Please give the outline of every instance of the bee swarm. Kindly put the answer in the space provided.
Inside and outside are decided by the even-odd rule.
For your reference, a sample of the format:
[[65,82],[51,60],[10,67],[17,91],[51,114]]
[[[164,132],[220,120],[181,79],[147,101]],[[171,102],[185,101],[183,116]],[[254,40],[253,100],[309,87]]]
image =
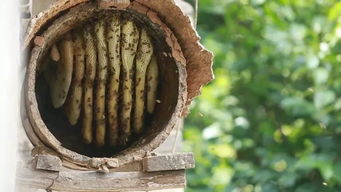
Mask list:
[[157,58],[151,38],[145,28],[137,25],[135,21],[123,16],[119,12],[110,16],[102,17],[82,25],[64,35],[52,46],[41,67],[45,78],[49,86],[49,91],[52,104],[55,109],[62,108],[68,120],[71,125],[81,124],[81,138],[85,144],[93,143],[98,147],[108,146],[113,147],[124,147],[133,142],[131,137],[139,135],[146,129],[146,116],[153,114],[157,99],[159,73]]

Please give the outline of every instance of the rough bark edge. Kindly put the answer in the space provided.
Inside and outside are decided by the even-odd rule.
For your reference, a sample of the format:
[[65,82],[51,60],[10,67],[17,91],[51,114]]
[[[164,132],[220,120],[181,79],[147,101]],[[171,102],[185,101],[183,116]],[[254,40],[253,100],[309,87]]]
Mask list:
[[200,38],[195,30],[191,24],[189,17],[185,15],[179,7],[171,0],[138,0],[134,1],[142,4],[158,13],[158,15],[166,25],[170,27],[180,44],[184,55],[187,61],[186,65],[187,75],[187,87],[188,95],[185,109],[183,115],[184,117],[187,113],[188,107],[193,99],[201,93],[201,88],[208,83],[214,78],[212,70],[213,58],[213,54],[209,51],[204,48],[200,42]]
[[[32,51],[30,60],[27,71],[25,98],[28,115],[35,133],[48,148],[51,148],[59,153],[61,158],[67,161],[71,162],[71,164],[64,163],[74,169],[82,169],[87,168],[92,169],[96,169],[101,165],[105,165],[117,160],[117,167],[119,167],[132,162],[141,160],[149,152],[150,152],[159,146],[168,136],[176,124],[181,115],[187,98],[186,75],[185,63],[176,62],[179,72],[179,81],[178,102],[173,114],[167,126],[150,142],[140,147],[130,148],[119,153],[119,155],[114,158],[93,158],[74,152],[63,147],[62,145],[53,135],[48,129],[42,119],[39,111],[35,93],[35,83],[38,63],[37,62],[44,52],[49,42],[54,40],[55,37],[49,34],[54,33],[62,34],[66,32],[79,21],[90,17],[100,10],[94,3],[87,3],[71,9],[68,13],[55,20],[51,28],[49,28],[38,38],[43,39]],[[169,31],[164,35],[172,35],[166,25],[162,24],[161,19],[154,19],[163,31]],[[167,37],[166,39],[172,40],[169,45],[170,46],[180,47],[177,43],[176,38]],[[176,58],[185,58],[178,51],[176,56]],[[153,15],[154,18],[156,14],[148,14],[147,16]],[[39,143],[32,143],[35,145],[39,145]],[[184,60],[180,62],[186,62]]]

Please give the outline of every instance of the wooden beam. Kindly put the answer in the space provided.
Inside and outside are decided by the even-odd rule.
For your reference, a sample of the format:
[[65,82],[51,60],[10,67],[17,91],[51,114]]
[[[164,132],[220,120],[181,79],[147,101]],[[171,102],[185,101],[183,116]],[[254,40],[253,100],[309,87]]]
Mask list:
[[185,188],[185,170],[146,173],[138,172],[115,172],[106,174],[90,171],[65,171],[57,172],[33,170],[28,168],[23,168],[17,175],[17,185],[20,189],[17,191],[36,191],[39,189],[44,189],[48,191],[61,191],[84,192],[94,192],[92,191],[101,192],[130,191],[146,191],[180,188]]

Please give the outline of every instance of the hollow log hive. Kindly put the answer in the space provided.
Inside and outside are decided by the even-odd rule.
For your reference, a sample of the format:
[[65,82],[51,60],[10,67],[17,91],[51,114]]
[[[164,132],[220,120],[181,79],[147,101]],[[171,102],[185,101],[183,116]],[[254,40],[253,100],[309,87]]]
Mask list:
[[112,168],[121,166],[143,158],[164,141],[181,117],[187,113],[187,108],[193,98],[199,94],[201,86],[210,81],[213,77],[211,72],[212,54],[201,46],[198,37],[189,20],[171,0],[100,1],[100,3],[86,0],[60,0],[48,10],[31,21],[25,38],[24,47],[29,53],[30,58],[27,72],[25,94],[26,108],[30,124],[24,127],[33,144],[37,146],[44,146],[49,153],[56,154],[64,160],[62,165],[78,169],[96,169],[104,164]]

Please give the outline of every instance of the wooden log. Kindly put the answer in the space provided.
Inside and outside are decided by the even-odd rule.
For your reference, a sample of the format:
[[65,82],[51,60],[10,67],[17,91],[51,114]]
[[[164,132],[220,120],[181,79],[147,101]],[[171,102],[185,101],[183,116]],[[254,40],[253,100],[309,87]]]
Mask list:
[[[159,98],[162,102],[158,104],[155,114],[153,116],[153,122],[141,139],[137,140],[137,143],[128,148],[116,156],[118,160],[118,167],[143,158],[147,152],[150,152],[159,146],[168,136],[179,120],[185,104],[187,95],[185,61],[175,37],[171,30],[161,20],[157,18],[157,14],[150,10],[146,13],[140,11],[145,9],[140,5],[131,8],[140,8],[135,13],[154,34],[154,38],[158,40],[159,55],[161,63],[159,67],[163,75],[160,80],[168,85],[166,86],[161,86],[159,93]],[[106,11],[96,7],[96,3],[90,2],[75,7],[65,14],[53,22],[53,24],[40,35],[44,40],[32,50],[30,62],[27,71],[27,79],[25,83],[25,93],[27,113],[34,132],[43,144],[57,152],[64,162],[68,161],[75,164],[74,168],[78,167],[82,168],[99,169],[90,165],[92,156],[85,153],[77,153],[71,148],[65,148],[62,140],[68,137],[61,137],[57,139],[54,134],[51,133],[49,128],[53,123],[64,136],[68,132],[61,127],[64,127],[62,122],[52,121],[46,124],[41,114],[48,115],[54,115],[40,110],[38,106],[38,100],[36,92],[37,78],[37,71],[42,60],[47,51],[59,36],[76,27],[79,23],[87,20]],[[171,52],[172,47],[176,47],[177,53]],[[81,145],[79,142],[74,145]],[[47,126],[51,122],[49,127]]]

